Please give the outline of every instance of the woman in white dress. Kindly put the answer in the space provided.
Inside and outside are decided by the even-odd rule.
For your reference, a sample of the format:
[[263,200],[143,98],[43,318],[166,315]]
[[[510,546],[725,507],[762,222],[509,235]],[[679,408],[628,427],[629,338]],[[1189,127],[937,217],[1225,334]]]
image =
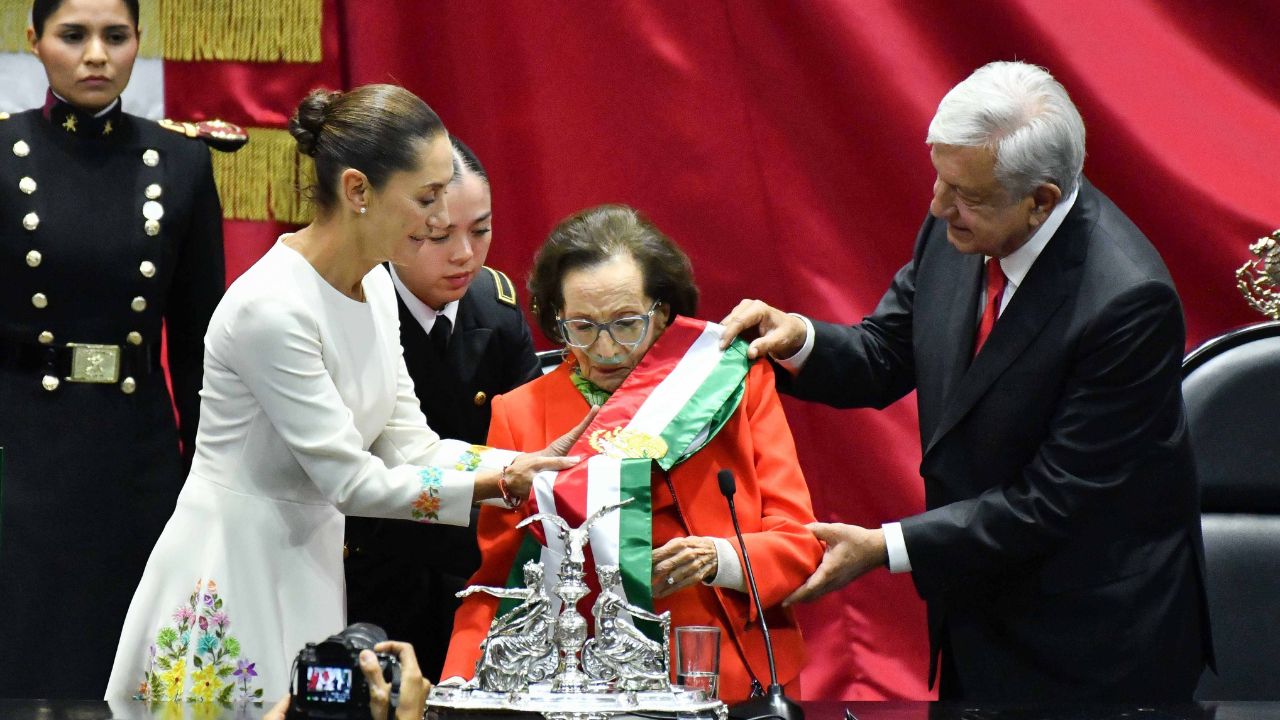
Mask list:
[[343,559],[344,514],[467,525],[472,502],[493,498],[513,506],[527,494],[534,472],[572,466],[558,443],[542,453],[522,455],[440,438],[426,426],[401,354],[395,291],[381,262],[407,263],[422,245],[444,236],[449,222],[444,194],[453,173],[451,146],[443,124],[428,106],[403,88],[374,84],[343,93],[316,91],[303,100],[289,126],[301,152],[315,158],[317,219],[297,233],[284,236],[227,291],[205,335],[204,385],[195,459],[175,510],[152,553],[126,618],[106,696],[216,703],[277,697],[288,689],[291,661],[302,647],[339,631],[345,626]]

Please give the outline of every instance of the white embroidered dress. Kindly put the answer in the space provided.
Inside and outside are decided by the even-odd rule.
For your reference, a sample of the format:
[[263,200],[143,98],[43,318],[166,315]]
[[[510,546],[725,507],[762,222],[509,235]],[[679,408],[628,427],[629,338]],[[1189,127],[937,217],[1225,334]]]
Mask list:
[[205,338],[204,385],[195,460],[174,512],[153,551],[126,618],[106,696],[191,701],[276,700],[288,690],[291,661],[307,642],[318,642],[346,626],[343,560],[344,514],[466,525],[469,521],[475,468],[506,465],[515,454],[440,438],[427,427],[403,361],[394,288],[387,272],[379,265],[362,280],[366,302],[355,301],[330,286],[300,254],[280,242],[232,285],[214,314]]

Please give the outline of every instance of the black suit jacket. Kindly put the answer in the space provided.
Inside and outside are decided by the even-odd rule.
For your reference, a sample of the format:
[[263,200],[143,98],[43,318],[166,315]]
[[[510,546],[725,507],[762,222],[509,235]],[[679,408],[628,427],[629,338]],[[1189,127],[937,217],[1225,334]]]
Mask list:
[[958,253],[946,240],[946,222],[929,217],[920,230],[911,262],[900,270],[873,315],[851,328],[815,322],[815,349],[798,376],[779,375],[779,387],[797,396],[843,407],[886,405],[917,390],[927,512],[901,521],[916,588],[929,605],[932,679],[939,646],[950,647],[961,696],[977,699],[1189,699],[1209,650],[1197,490],[1181,395],[1180,368],[1185,332],[1179,299],[1161,258],[1141,233],[1104,195],[1085,182],[1074,206],[1027,275],[972,363],[983,257]]

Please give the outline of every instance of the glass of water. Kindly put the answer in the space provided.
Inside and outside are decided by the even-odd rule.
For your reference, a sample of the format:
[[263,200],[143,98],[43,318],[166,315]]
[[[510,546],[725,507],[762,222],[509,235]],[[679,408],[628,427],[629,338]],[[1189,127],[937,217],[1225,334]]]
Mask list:
[[676,651],[676,684],[694,690],[703,690],[709,700],[718,697],[719,656],[721,631],[718,627],[708,626],[680,626],[675,629]]

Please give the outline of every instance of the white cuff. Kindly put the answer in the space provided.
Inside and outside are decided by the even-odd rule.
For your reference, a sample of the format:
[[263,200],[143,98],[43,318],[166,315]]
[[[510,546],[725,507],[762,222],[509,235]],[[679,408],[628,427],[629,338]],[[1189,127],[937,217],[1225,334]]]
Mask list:
[[746,585],[743,570],[738,556],[729,540],[712,536],[711,540],[715,546],[717,557],[717,574],[710,580],[703,584],[746,592]]
[[438,523],[466,527],[470,525],[472,505],[475,487],[475,472],[442,469],[437,467],[423,467],[418,470],[419,491],[412,501],[409,514],[411,520],[424,523]]
[[794,313],[789,313],[804,322],[806,329],[806,336],[805,341],[801,348],[789,358],[781,359],[771,355],[772,359],[793,375],[799,372],[814,348],[815,340],[815,328],[807,317]]
[[902,573],[911,572],[912,569],[900,523],[896,522],[882,524],[887,551],[889,569],[891,573]]

